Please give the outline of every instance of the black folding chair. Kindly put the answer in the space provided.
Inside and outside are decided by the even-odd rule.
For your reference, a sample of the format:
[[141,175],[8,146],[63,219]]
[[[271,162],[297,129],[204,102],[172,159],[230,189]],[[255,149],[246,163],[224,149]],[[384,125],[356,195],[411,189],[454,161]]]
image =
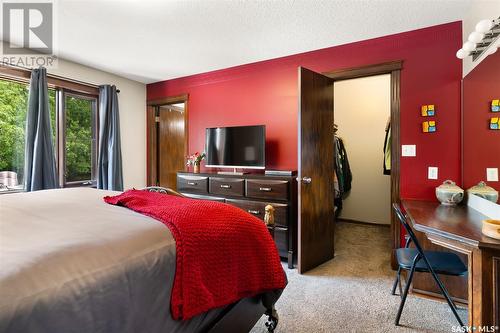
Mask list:
[[[415,272],[421,272],[430,273],[441,291],[461,327],[465,326],[457,312],[457,307],[451,299],[445,287],[439,278],[437,274],[455,276],[462,276],[467,274],[467,267],[456,254],[447,252],[429,251],[424,251],[418,241],[404,214],[403,214],[399,205],[393,202],[393,208],[397,216],[407,233],[405,248],[396,249],[396,256],[398,264],[398,269],[396,277],[392,290],[392,294],[395,295],[396,287],[399,283],[401,291],[401,270],[410,271],[405,286],[404,291],[401,295],[401,301],[395,321],[395,325],[399,325],[400,318],[403,310],[411,283]],[[416,248],[409,248],[412,241]]]

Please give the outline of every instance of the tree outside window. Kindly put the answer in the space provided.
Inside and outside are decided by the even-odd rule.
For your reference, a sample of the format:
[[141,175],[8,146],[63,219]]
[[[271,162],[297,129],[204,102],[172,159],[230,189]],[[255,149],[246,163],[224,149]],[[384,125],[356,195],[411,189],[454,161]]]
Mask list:
[[[62,187],[69,185],[87,185],[95,182],[97,150],[97,98],[92,96],[85,96],[71,93],[61,89],[49,89],[49,103],[53,140],[57,163],[57,168]],[[29,88],[26,83],[0,79],[0,191],[23,190],[24,168],[25,130]],[[58,149],[61,145],[62,149]]]

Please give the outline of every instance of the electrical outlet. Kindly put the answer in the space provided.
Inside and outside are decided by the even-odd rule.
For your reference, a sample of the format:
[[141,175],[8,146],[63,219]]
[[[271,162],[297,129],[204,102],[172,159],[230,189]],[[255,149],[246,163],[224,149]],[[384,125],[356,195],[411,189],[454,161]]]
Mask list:
[[491,182],[499,181],[498,174],[498,168],[488,168],[486,169],[487,181],[493,181]]
[[416,145],[402,145],[402,156],[405,157],[415,157],[416,155]]
[[428,179],[438,180],[438,167],[428,167]]

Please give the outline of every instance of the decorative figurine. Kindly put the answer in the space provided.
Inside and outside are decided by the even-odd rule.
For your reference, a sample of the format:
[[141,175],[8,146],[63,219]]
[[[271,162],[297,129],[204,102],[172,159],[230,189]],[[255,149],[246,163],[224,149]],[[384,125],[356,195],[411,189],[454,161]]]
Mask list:
[[452,206],[456,205],[461,202],[464,197],[464,190],[456,185],[453,181],[449,180],[445,180],[440,186],[436,187],[436,196],[439,201],[444,205]]
[[469,194],[473,194],[490,201],[495,203],[497,202],[499,193],[493,188],[489,186],[483,181],[481,181],[476,185],[468,189],[467,192]]
[[274,212],[275,210],[273,206],[271,205],[266,205],[265,208],[265,212],[264,221],[267,226],[274,226]]

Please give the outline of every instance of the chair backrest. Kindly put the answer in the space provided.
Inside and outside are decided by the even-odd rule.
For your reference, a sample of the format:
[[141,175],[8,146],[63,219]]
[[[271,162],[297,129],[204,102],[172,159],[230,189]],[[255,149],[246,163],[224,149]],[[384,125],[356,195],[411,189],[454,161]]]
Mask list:
[[396,203],[393,203],[393,207],[394,211],[400,222],[403,226],[410,238],[414,244],[416,249],[420,252],[421,255],[424,255],[423,250],[413,230],[409,224],[406,218],[406,217],[401,210],[400,205]]

